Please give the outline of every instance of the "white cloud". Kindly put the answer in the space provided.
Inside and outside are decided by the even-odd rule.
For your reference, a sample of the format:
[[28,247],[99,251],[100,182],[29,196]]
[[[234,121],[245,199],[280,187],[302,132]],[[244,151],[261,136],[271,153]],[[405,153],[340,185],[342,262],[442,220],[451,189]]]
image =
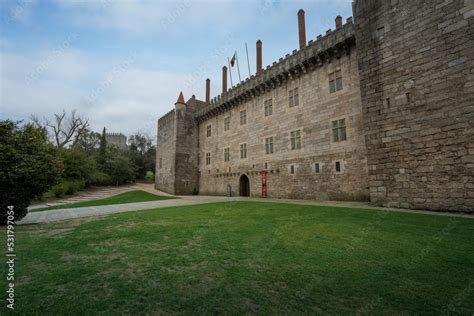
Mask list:
[[[1,52],[0,57],[1,62],[0,101],[0,118],[7,118],[28,120],[32,114],[42,117],[49,117],[63,110],[77,109],[81,115],[88,117],[94,130],[100,131],[104,125],[110,130],[128,134],[140,130],[154,137],[156,133],[156,120],[171,109],[177,97],[177,87],[183,86],[185,75],[155,70],[148,70],[135,63],[126,63],[127,60],[119,61],[103,60],[91,57],[75,50],[65,50],[44,68],[34,80],[29,80],[31,72],[47,60],[48,52],[37,53],[31,56]],[[97,71],[97,65],[102,65],[105,70]],[[188,98],[191,91],[183,91]]]
[[[245,62],[243,43],[248,41],[252,72],[254,71],[254,42],[260,35],[264,43],[264,66],[284,55],[293,44],[297,46],[296,13],[300,7],[307,9],[307,27],[308,39],[315,39],[317,32],[333,26],[336,11],[350,0],[338,0],[333,17],[325,17],[324,24],[317,6],[325,6],[326,1],[284,1],[272,0],[250,1],[185,0],[169,1],[127,0],[69,0],[56,0],[61,9],[61,16],[80,24],[80,28],[73,28],[85,37],[89,33],[83,28],[100,29],[119,32],[144,35],[163,45],[172,45],[177,42],[186,44],[188,39],[200,39],[196,47],[189,47],[179,55],[168,52],[163,57],[158,50],[155,56],[149,58],[163,59],[160,68],[139,64],[147,59],[133,54],[121,59],[113,50],[101,57],[89,55],[85,52],[74,49],[76,43],[87,39],[77,38],[72,34],[60,45],[49,50],[37,50],[21,53],[12,53],[16,39],[0,38],[0,118],[27,119],[32,114],[49,117],[63,110],[77,109],[81,114],[89,118],[94,129],[100,131],[105,125],[109,130],[128,134],[140,129],[155,137],[157,119],[172,108],[181,88],[187,99],[195,92],[198,98],[203,98],[205,78],[211,77],[211,95],[217,95],[221,88],[221,67],[234,50],[238,48],[243,78],[247,72]],[[165,71],[171,63],[184,72]],[[181,60],[187,61],[187,66],[178,67]],[[197,54],[204,51],[210,53],[205,56]],[[289,11],[294,20],[288,21]],[[136,50],[144,48],[137,45]],[[125,41],[123,47],[128,47]]]
[[[273,0],[261,1],[234,1],[212,0],[194,1],[190,0],[162,1],[139,0],[133,1],[120,1],[112,0],[90,1],[85,0],[79,1],[55,0],[63,9],[68,10],[75,22],[83,26],[105,29],[113,29],[133,33],[141,33],[145,34],[156,33],[168,34],[179,32],[184,32],[190,35],[194,32],[210,26],[214,32],[218,32],[222,29],[231,29],[238,26],[250,25],[257,15],[263,16],[269,7],[266,2],[274,2]],[[216,24],[223,27],[216,29]]]

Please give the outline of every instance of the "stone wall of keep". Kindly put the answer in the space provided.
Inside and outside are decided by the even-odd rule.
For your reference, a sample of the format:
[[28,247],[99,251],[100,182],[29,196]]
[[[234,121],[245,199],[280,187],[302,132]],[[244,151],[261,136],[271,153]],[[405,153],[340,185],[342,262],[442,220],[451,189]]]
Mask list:
[[[345,200],[368,200],[368,184],[366,154],[363,131],[357,58],[357,53],[354,47],[350,52],[323,64],[315,69],[292,79],[229,110],[200,123],[199,132],[199,148],[200,194],[225,195],[230,185],[233,195],[239,195],[239,179],[242,174],[249,175],[251,196],[260,196],[262,187],[260,172],[266,169],[268,173],[267,193],[269,197]],[[342,118],[346,119],[347,141],[333,142],[331,122]],[[338,68],[342,69],[343,90],[333,93],[329,92],[328,73]],[[301,129],[302,149],[290,150],[290,131]],[[288,91],[296,87],[299,91],[299,106],[289,108]],[[265,141],[267,137],[274,137],[274,154],[265,155]],[[264,117],[264,101],[272,99],[273,115]],[[247,144],[247,159],[240,159],[240,146],[243,142]],[[240,126],[240,113],[243,109],[247,112],[247,123]],[[226,147],[230,148],[231,162],[224,162],[224,151]],[[230,117],[230,130],[224,131],[224,117]],[[211,152],[211,165],[206,164],[206,152]],[[335,167],[336,160],[341,163],[341,172],[336,172]],[[207,125],[211,125],[212,136],[206,137]],[[314,163],[320,163],[320,173],[315,172]],[[294,166],[295,174],[290,173],[291,164]]]
[[395,207],[473,212],[474,208],[474,72],[474,8],[472,1],[462,0],[423,1],[395,0],[391,1],[357,0],[354,4],[354,12],[361,84],[362,105],[366,137],[371,201],[379,205]]
[[194,118],[194,112],[200,108],[192,104],[186,105],[180,104],[182,105],[176,105],[176,143],[175,166],[176,170],[175,187],[175,194],[179,194],[183,195],[197,193],[198,189],[198,125]]
[[[155,184],[156,189],[173,194],[175,193],[175,166],[176,148],[175,119],[175,110],[173,110],[158,120],[157,135],[157,142]],[[161,161],[161,167],[160,164],[160,159]]]

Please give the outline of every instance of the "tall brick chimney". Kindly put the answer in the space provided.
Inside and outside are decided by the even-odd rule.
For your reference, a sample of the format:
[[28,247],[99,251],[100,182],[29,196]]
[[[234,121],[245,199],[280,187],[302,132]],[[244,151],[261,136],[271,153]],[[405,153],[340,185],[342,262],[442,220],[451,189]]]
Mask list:
[[226,93],[227,91],[227,67],[225,66],[223,66],[222,71],[222,93]]
[[210,103],[210,79],[208,79],[210,78],[206,79],[206,92],[205,101],[206,103]]
[[342,25],[342,18],[339,14],[337,17],[336,15],[335,21],[336,29],[341,27]]
[[256,43],[256,71],[258,76],[260,76],[262,73],[262,44],[261,40],[258,40]]
[[305,21],[305,13],[303,9],[300,9],[298,12],[298,25],[299,39],[300,49],[302,49],[306,47],[306,40]]

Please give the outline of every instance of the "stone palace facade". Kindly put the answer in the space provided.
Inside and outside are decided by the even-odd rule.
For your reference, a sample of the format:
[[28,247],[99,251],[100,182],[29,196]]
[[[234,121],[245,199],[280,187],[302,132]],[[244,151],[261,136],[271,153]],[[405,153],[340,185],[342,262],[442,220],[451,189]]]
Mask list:
[[194,96],[186,101],[181,93],[173,110],[158,120],[156,188],[174,194],[233,195],[332,200],[369,200],[376,205],[395,207],[473,212],[474,208],[474,62],[474,7],[470,2],[461,0],[425,1],[394,0],[390,1],[358,0],[353,3],[354,20],[349,17],[344,24],[340,16],[336,17],[335,29],[306,42],[305,11],[298,11],[299,49],[262,68],[262,41],[256,43],[256,74],[230,89],[227,88],[227,68],[223,66],[222,93],[211,99],[209,78],[206,82],[206,101],[199,101]]

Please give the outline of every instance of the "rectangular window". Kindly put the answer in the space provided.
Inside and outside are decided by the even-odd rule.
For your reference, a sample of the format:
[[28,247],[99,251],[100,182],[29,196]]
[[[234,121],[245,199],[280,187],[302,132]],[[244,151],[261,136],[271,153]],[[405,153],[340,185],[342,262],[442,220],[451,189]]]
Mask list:
[[268,169],[268,164],[266,161],[264,164],[264,169]]
[[273,154],[274,151],[273,146],[273,137],[269,137],[265,139],[265,150],[266,154]]
[[207,125],[207,135],[206,133],[207,137],[209,137],[211,136],[211,125]]
[[301,130],[291,131],[290,135],[291,149],[293,150],[302,148],[301,147],[301,135],[300,131]]
[[336,160],[335,165],[336,172],[341,172],[341,165],[339,161],[337,161]]
[[247,157],[247,144],[241,144],[240,147],[240,158],[242,159],[246,159]]
[[319,163],[316,163],[315,166],[315,171],[316,173],[320,173],[320,167]]
[[290,165],[290,173],[293,174],[295,173],[295,170],[294,165]]
[[163,168],[162,167],[162,159],[160,156],[159,161],[159,169]]
[[269,116],[272,115],[272,99],[270,99],[264,102],[264,106],[265,116]]
[[297,106],[299,105],[298,88],[294,88],[294,89],[289,90],[289,107]]
[[225,148],[224,151],[224,161],[228,162],[229,160],[230,162],[230,148]]
[[340,69],[336,71],[336,91],[338,91],[342,90],[343,86],[342,88],[342,73]]
[[246,110],[244,110],[240,112],[240,125],[245,125],[247,123],[246,116]]
[[207,153],[206,154],[206,165],[210,165],[211,161],[211,153],[209,152]]
[[346,130],[345,119],[340,119],[332,122],[333,140],[335,142],[345,141],[347,138],[346,134]]
[[328,75],[329,83],[329,87],[330,93],[331,93],[342,90],[343,86],[342,85],[342,72],[340,69],[330,73]]
[[226,117],[224,120],[224,131],[228,131],[230,128],[230,117]]

